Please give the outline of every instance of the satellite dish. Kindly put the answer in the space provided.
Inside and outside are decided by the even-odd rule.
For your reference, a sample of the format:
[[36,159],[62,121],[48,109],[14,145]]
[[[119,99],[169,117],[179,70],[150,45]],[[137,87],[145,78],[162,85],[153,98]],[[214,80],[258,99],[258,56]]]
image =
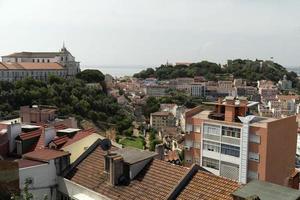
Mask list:
[[109,151],[110,150],[112,145],[110,140],[108,139],[103,139],[102,141],[101,139],[100,146],[103,151]]

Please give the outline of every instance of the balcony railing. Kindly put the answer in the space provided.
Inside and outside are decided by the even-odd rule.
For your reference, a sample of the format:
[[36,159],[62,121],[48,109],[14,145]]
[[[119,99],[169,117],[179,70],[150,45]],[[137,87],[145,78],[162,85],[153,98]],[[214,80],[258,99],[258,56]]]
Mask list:
[[222,135],[221,141],[229,144],[240,145],[240,139],[238,138],[223,136]]
[[203,134],[204,139],[207,139],[216,141],[220,141],[220,136],[216,135],[208,134]]

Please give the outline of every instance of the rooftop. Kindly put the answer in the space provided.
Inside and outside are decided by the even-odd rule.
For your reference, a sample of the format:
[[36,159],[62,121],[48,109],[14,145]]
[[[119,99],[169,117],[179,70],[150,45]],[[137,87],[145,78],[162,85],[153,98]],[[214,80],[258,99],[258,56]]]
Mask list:
[[[251,123],[251,126],[262,127],[266,127],[268,122],[269,123],[277,120],[281,120],[279,119],[269,117],[265,117],[255,116]],[[191,117],[194,118],[200,118],[206,120],[218,121],[218,122],[222,123],[222,122],[226,124],[226,122],[221,120],[217,120],[209,118],[209,116],[212,112],[213,111],[206,110],[201,112],[200,112]],[[232,123],[237,125],[239,126],[242,124],[238,122],[232,122]]]
[[[82,130],[75,134],[74,136],[70,138],[66,135],[60,136],[62,137],[57,137],[52,140],[53,143],[57,145],[61,145],[61,148],[68,146],[86,137],[95,133],[94,129],[89,129],[85,130]],[[79,128],[78,130],[80,130]]]
[[[160,199],[226,199],[232,199],[231,193],[240,187],[237,182],[205,172],[200,171],[201,169],[197,164],[190,168],[187,168],[164,161],[153,158],[155,153],[131,149],[119,149],[113,146],[112,147],[112,152],[116,152],[123,157],[125,163],[127,162],[134,163],[148,158],[152,158],[145,166],[141,168],[138,174],[127,184],[123,184],[111,185],[104,168],[106,152],[101,149],[99,141],[96,141],[92,147],[76,160],[65,176],[66,179],[104,196],[111,199],[145,199],[149,200]],[[136,156],[140,158],[137,160],[131,158]],[[131,165],[134,166],[141,166],[139,165]]]
[[117,154],[122,156],[125,162],[129,164],[133,164],[139,162],[153,157],[157,155],[157,153],[145,150],[142,150],[134,148],[122,148],[111,152],[113,153],[117,153]]
[[251,196],[255,196],[259,197],[260,200],[269,200],[278,199],[291,200],[295,200],[300,198],[300,191],[286,187],[285,187],[275,184],[267,182],[259,181],[260,180],[255,180],[250,182],[244,186],[233,193],[233,195],[238,197],[247,198]]
[[[150,199],[148,200],[166,199],[169,193],[178,183],[188,170],[188,168],[180,167],[164,161],[154,159],[153,161],[149,162],[135,178],[126,186],[111,186],[106,180],[106,176],[104,173],[104,156],[106,153],[98,146],[84,159],[67,174],[66,178],[76,183],[112,199]],[[116,150],[115,146],[113,150]],[[93,163],[99,163],[96,165]]]
[[59,132],[64,133],[71,133],[80,131],[82,129],[71,128],[68,128],[64,129],[58,130]]
[[40,129],[24,133],[21,133],[19,136],[20,139],[23,140],[27,140],[37,137],[41,136],[41,135],[43,131],[41,128]]
[[60,52],[18,52],[10,54],[6,56],[3,57],[23,57],[40,58],[52,58],[56,56],[58,56],[62,53]]
[[159,111],[161,112],[157,112],[151,113],[152,117],[153,115],[156,116],[166,116],[173,115],[173,114],[167,111]]
[[38,161],[26,159],[19,159],[21,160],[17,160],[19,167],[20,168],[24,168],[40,165],[45,164],[45,162]]
[[24,153],[23,158],[28,159],[39,161],[43,161],[46,162],[50,160],[65,156],[70,155],[70,153],[68,152],[63,151],[59,150],[47,149],[40,149],[33,151],[25,154]]
[[241,186],[236,182],[235,181],[218,176],[202,171],[198,171],[194,176],[189,183],[180,194],[177,199],[184,200],[194,200],[201,199],[220,200],[218,199],[227,200],[231,200],[233,199],[231,195],[232,191],[233,192]]

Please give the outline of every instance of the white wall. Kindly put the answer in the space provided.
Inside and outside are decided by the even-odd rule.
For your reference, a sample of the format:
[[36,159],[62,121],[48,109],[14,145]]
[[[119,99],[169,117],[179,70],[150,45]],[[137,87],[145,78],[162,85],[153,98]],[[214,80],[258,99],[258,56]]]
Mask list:
[[12,124],[8,125],[7,131],[8,135],[9,145],[9,152],[12,152],[14,150],[15,146],[15,139],[21,132],[21,124],[19,123],[15,123],[17,124]]
[[[48,163],[44,164],[20,169],[19,172],[20,180],[19,178],[20,189],[24,189],[25,185],[25,181],[29,178],[33,180],[33,184],[29,185],[29,189],[30,193],[32,193],[34,197],[34,200],[43,200],[46,194],[48,198],[48,200],[55,200],[56,198],[56,191],[55,186],[57,183],[57,179],[56,170],[54,162],[54,160],[52,160]],[[51,196],[51,187],[53,192]]]
[[44,142],[45,146],[49,144],[52,139],[54,139],[55,135],[56,137],[56,132],[54,128],[52,127],[48,128],[46,128],[45,131],[45,140]]
[[75,196],[80,195],[78,194],[84,195],[91,199],[98,200],[109,200],[109,198],[102,195],[93,191],[67,179],[60,177],[58,177],[58,190],[62,193],[69,196],[74,198]]

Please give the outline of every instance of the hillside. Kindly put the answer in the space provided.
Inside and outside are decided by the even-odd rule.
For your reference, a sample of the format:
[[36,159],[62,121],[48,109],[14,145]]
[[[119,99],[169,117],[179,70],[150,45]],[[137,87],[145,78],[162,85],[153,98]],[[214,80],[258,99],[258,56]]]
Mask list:
[[[58,107],[58,114],[61,116],[75,116],[80,121],[84,119],[93,121],[99,128],[104,129],[109,125],[114,125],[120,133],[127,129],[131,126],[132,118],[126,114],[123,108],[118,105],[115,98],[106,95],[105,91],[103,91],[103,87],[90,87],[87,83],[94,80],[89,79],[87,80],[76,78],[64,79],[53,76],[49,78],[48,83],[30,78],[14,82],[0,82],[0,118],[3,118],[11,116],[17,116],[20,106],[37,104],[42,105],[52,105]],[[99,84],[103,85],[105,83],[96,77],[96,80],[100,80]],[[83,75],[79,75],[78,77],[85,77],[86,72],[83,72]]]
[[158,78],[160,80],[171,79],[181,77],[185,77],[204,76],[208,80],[217,80],[217,74],[220,77],[225,77],[229,74],[233,74],[235,78],[242,78],[248,81],[255,81],[263,79],[269,80],[277,82],[279,80],[285,75],[287,75],[288,79],[293,81],[293,87],[298,87],[300,92],[300,84],[297,78],[297,74],[294,72],[288,72],[284,67],[277,63],[271,61],[249,60],[236,59],[223,66],[216,63],[205,61],[194,63],[188,66],[184,65],[178,65],[174,66],[166,65],[162,65],[154,69],[150,68],[147,69],[135,74],[134,77],[145,79],[145,78],[154,77]]

